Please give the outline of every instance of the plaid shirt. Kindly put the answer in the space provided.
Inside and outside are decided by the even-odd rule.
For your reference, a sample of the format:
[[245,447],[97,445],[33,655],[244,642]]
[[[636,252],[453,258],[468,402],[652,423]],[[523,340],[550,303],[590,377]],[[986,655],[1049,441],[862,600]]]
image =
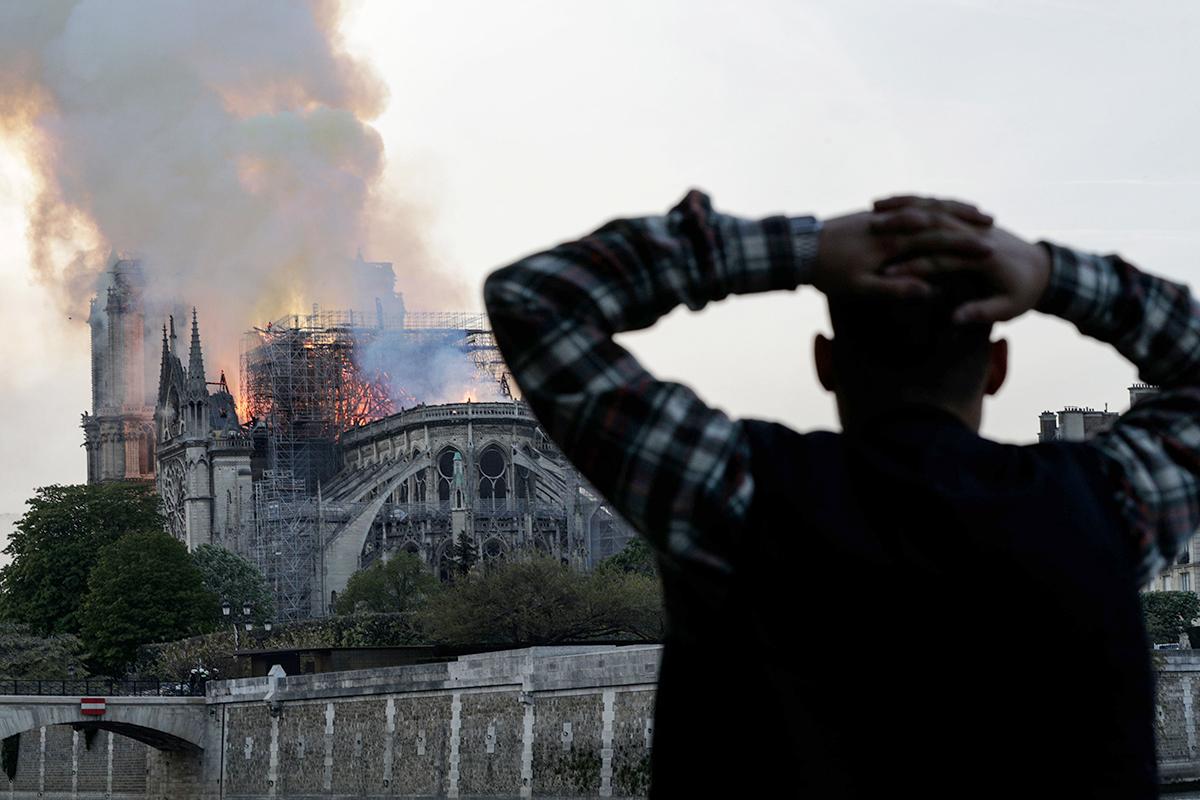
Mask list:
[[1116,255],[1099,256],[1044,243],[1052,252],[1051,282],[1037,309],[1073,322],[1082,334],[1107,342],[1138,367],[1140,380],[1161,387],[1158,393],[1140,401],[1120,417],[1112,429],[1089,442],[1107,456],[1115,493],[1140,551],[1139,584],[1146,584],[1184,548],[1200,523],[1200,308],[1186,286],[1143,273]]
[[[612,221],[588,237],[527,257],[490,275],[483,289],[496,340],[524,396],[548,432],[577,467],[654,546],[664,567],[678,573],[728,575],[732,550],[754,495],[749,444],[742,423],[709,406],[685,385],[657,380],[612,338],[616,333],[646,328],[681,303],[694,311],[732,294],[797,288],[809,274],[818,248],[814,229],[783,216],[751,221],[715,212],[706,196],[693,190],[668,215]],[[1051,282],[1040,308],[1074,322],[1084,334],[1112,343],[1139,367],[1142,379],[1163,389],[1125,414],[1111,431],[1093,441],[1108,457],[1119,502],[1140,545],[1142,583],[1172,558],[1200,521],[1200,314],[1186,288],[1142,273],[1115,257],[1093,256],[1050,245],[1054,258]]]

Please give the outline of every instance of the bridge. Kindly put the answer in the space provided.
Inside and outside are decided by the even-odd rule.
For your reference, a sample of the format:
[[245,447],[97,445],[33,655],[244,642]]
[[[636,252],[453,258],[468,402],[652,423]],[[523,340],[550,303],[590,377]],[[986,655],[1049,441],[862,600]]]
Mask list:
[[77,730],[106,730],[144,743],[162,751],[199,753],[205,748],[207,723],[206,702],[204,697],[110,697],[104,699],[104,713],[99,715],[84,714],[80,696],[17,695],[0,698],[0,739],[54,725],[68,725]]
[[7,774],[0,774],[0,785],[6,781],[12,800],[54,797],[81,799],[86,797],[133,798],[165,797],[209,800],[220,797],[220,720],[209,707],[202,684],[92,681],[0,681],[0,741],[4,741],[4,766]]

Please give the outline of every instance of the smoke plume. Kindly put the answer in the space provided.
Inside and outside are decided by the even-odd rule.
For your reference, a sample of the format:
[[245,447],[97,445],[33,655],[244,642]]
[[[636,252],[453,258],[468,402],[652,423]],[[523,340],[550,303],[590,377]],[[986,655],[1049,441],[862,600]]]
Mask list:
[[[250,2],[199,0],[41,0],[0,4],[0,134],[16,138],[35,166],[41,192],[31,212],[31,249],[37,276],[55,290],[69,314],[81,320],[112,250],[131,252],[143,260],[149,296],[165,309],[176,303],[198,306],[211,373],[222,367],[235,376],[238,332],[319,300],[326,307],[370,307],[341,269],[367,239],[364,222],[385,162],[382,141],[369,122],[383,110],[387,92],[377,75],[343,50],[337,29],[342,8],[333,0],[257,0]],[[414,258],[415,246],[403,254],[366,254],[385,259]],[[419,242],[419,232],[399,234],[400,241]]]

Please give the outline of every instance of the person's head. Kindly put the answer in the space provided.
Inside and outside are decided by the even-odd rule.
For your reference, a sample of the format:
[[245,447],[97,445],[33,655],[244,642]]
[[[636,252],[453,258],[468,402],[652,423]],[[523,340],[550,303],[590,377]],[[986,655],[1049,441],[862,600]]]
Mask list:
[[823,386],[836,394],[843,427],[849,427],[901,402],[931,405],[953,412],[974,429],[979,427],[983,396],[997,392],[1007,372],[1007,342],[990,340],[991,324],[955,324],[950,315],[961,302],[982,295],[975,276],[965,273],[944,274],[929,297],[904,299],[881,295],[846,295],[828,298],[834,339],[818,335],[814,348],[818,376]]

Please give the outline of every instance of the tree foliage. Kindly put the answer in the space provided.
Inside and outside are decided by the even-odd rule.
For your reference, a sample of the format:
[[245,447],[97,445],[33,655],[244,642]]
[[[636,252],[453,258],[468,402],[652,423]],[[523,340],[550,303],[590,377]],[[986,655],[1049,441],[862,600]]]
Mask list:
[[[270,633],[257,629],[250,635],[255,649],[288,649],[342,647],[378,647],[423,644],[427,641],[417,627],[412,614],[359,613],[275,624]],[[199,667],[218,679],[247,677],[249,662],[234,656],[234,639],[229,626],[221,626],[214,632],[176,641],[147,644],[138,649],[138,671],[142,676],[186,681],[194,668]]]
[[640,536],[634,536],[621,551],[601,561],[598,566],[599,570],[612,570],[629,573],[634,573],[652,577],[657,576],[657,567],[654,553],[647,543],[645,539]]
[[439,586],[437,580],[426,571],[420,559],[408,552],[402,551],[385,562],[380,559],[366,569],[355,573],[350,579],[343,593],[337,597],[336,614],[349,614],[359,610],[378,613],[402,613],[414,610]]
[[234,636],[229,626],[222,626],[212,632],[170,642],[147,644],[138,649],[137,672],[144,677],[183,682],[188,681],[198,670],[207,679],[221,680],[248,677],[248,661],[240,662],[236,655]]
[[184,545],[162,531],[127,534],[101,550],[89,579],[89,589],[80,613],[82,639],[91,652],[94,662],[105,670],[116,673],[134,660],[139,644],[173,640],[211,629],[219,613],[217,598],[204,588],[200,572],[193,563]]
[[452,550],[456,571],[459,576],[465,576],[469,574],[478,559],[478,555],[474,538],[462,531],[455,541]]
[[38,489],[34,497],[27,501],[28,510],[17,523],[4,551],[12,560],[0,572],[0,617],[7,621],[26,624],[37,634],[79,633],[81,629],[80,609],[87,590],[89,573],[95,564],[98,551],[130,532],[162,531],[163,523],[159,511],[159,499],[151,485],[136,483],[110,483],[91,485],[54,485]]
[[529,561],[497,562],[443,587],[441,591],[431,596],[419,614],[430,638],[451,644],[500,643],[520,646],[606,638],[658,639],[662,636],[663,617],[658,580],[642,575],[609,570],[584,575],[545,557]]
[[275,611],[273,598],[265,579],[257,567],[241,556],[219,546],[202,545],[191,552],[192,561],[200,573],[204,588],[220,600],[228,601],[234,609],[233,614],[240,614],[244,603],[251,604],[251,619],[258,624],[273,619]]
[[1168,643],[1177,642],[1180,636],[1200,614],[1200,595],[1190,591],[1159,591],[1141,593],[1142,607],[1149,636],[1153,643]]
[[[77,636],[70,634],[54,634],[44,637],[35,635],[28,626],[9,623],[0,623],[0,678],[16,679],[61,680],[87,677],[88,673],[84,667],[85,653],[83,645]],[[74,668],[73,676],[70,669]]]

